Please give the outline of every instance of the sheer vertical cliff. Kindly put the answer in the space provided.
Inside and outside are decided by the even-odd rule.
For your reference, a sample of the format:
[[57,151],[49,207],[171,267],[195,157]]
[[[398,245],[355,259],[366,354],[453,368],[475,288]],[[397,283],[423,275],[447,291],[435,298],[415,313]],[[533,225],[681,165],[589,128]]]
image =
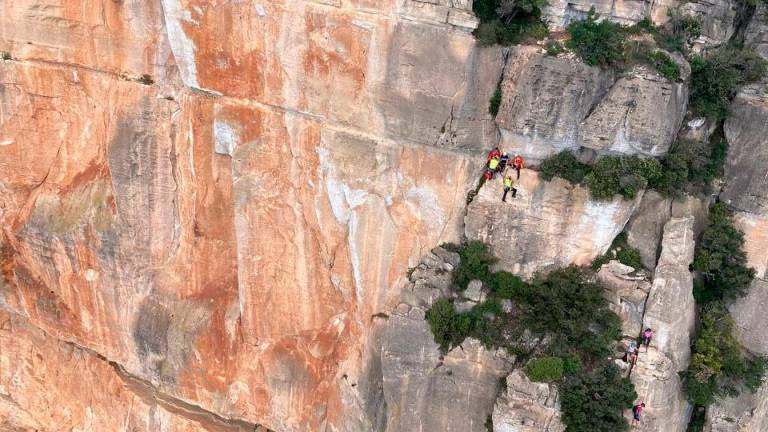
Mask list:
[[[593,154],[664,156],[674,141],[687,109],[689,68],[675,56],[683,72],[680,81],[667,81],[651,68],[642,65],[622,74],[585,65],[572,55],[546,56],[541,46],[480,47],[471,33],[478,24],[470,0],[0,0],[0,430],[34,431],[484,431],[486,416],[498,419],[497,430],[561,430],[556,387],[534,384],[513,368],[514,356],[469,340],[443,355],[433,340],[423,312],[446,292],[457,257],[436,245],[468,239],[485,240],[500,259],[498,267],[526,276],[571,264],[585,265],[604,253],[627,224],[631,242],[644,235],[643,259],[649,269],[658,265],[652,289],[613,296],[629,329],[648,322],[662,329],[654,355],[660,364],[641,364],[632,376],[648,397],[652,426],[668,415],[680,431],[688,416],[675,373],[687,363],[691,313],[690,294],[691,214],[675,214],[674,204],[639,192],[637,199],[594,200],[587,189],[558,179],[545,183],[534,170],[523,170],[515,201],[501,203],[502,184],[489,182],[474,195],[487,151],[498,144],[535,162],[562,149],[582,149]],[[724,131],[731,145],[724,196],[738,209],[751,261],[764,281],[767,264],[764,182],[765,88],[753,85],[740,91]],[[552,2],[546,13],[554,30],[583,15],[593,3],[614,21],[633,24],[648,14],[661,23],[675,2]],[[760,312],[748,301],[736,305],[744,338],[759,343]],[[708,25],[712,40],[733,34],[726,6]],[[752,426],[765,423],[761,397],[753,398]],[[502,96],[498,116],[490,115],[487,104],[498,88]],[[711,415],[722,420],[741,405],[729,401]],[[746,38],[762,44],[762,26],[752,23]]]

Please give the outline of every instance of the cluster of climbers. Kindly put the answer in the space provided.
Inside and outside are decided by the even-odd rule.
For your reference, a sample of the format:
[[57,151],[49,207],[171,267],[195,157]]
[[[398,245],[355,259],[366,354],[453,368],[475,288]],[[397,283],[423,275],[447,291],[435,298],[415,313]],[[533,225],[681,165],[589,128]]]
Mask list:
[[[516,195],[517,189],[513,187],[514,181],[511,174],[505,174],[509,166],[509,156],[507,152],[502,152],[496,147],[488,153],[486,169],[483,176],[485,181],[493,180],[496,174],[502,175],[504,186],[504,193],[501,201],[506,202],[507,193],[511,191],[513,199]],[[520,172],[523,167],[523,158],[519,155],[515,155],[512,161],[511,167],[517,172],[518,181],[520,177]]]
[[[635,366],[639,353],[639,348],[635,342],[636,341],[630,341],[627,351],[624,357],[624,362],[629,362],[631,366]],[[641,414],[646,405],[643,401],[634,405],[632,409],[633,417],[631,426],[634,428],[641,421]],[[642,344],[646,347],[646,353],[653,337],[653,330],[650,328],[646,328],[642,334]]]

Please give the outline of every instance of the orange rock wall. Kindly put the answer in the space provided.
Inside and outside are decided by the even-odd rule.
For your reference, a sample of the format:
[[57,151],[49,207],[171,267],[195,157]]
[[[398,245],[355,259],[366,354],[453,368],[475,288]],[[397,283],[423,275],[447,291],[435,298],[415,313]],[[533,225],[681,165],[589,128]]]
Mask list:
[[471,157],[495,142],[486,104],[501,71],[501,53],[475,47],[466,10],[406,0],[374,2],[364,0],[235,2],[229,1],[8,0],[0,4],[0,49],[13,57],[0,63],[0,245],[0,311],[13,330],[0,326],[0,426],[17,430],[148,430],[189,431],[262,425],[276,431],[366,430],[371,421],[360,405],[376,403],[375,398],[354,386],[367,375],[373,316],[394,306],[409,266],[434,245],[460,237],[466,195],[483,160]]

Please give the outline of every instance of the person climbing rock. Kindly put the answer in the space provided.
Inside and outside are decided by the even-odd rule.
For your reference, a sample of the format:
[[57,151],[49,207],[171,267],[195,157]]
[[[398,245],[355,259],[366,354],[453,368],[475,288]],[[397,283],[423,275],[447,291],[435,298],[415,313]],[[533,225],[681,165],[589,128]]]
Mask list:
[[484,172],[483,177],[484,181],[486,182],[492,180],[494,173],[490,169],[486,169]]
[[490,162],[491,159],[495,158],[499,158],[501,155],[501,153],[498,147],[496,147],[488,153],[487,160]]
[[498,172],[503,173],[509,161],[509,156],[507,152],[503,152],[500,157],[500,162],[498,170]]
[[633,414],[633,416],[632,427],[633,427],[640,422],[641,418],[641,414],[645,406],[644,402],[634,406],[632,410]]
[[516,195],[517,191],[517,189],[513,187],[513,180],[511,176],[512,175],[507,175],[504,179],[504,193],[502,199],[503,202],[506,202],[506,198],[509,191],[511,190],[512,191],[512,195],[513,199]]
[[488,169],[493,173],[497,172],[500,161],[498,157],[494,157],[488,161]]
[[653,330],[650,328],[646,328],[643,333],[642,336],[642,341],[646,348],[646,353],[653,337]]
[[520,177],[520,172],[523,167],[524,162],[522,157],[519,155],[515,155],[514,159],[513,160],[512,166],[517,172],[517,179],[521,178]]
[[633,367],[636,364],[638,356],[638,349],[636,344],[635,341],[631,341],[629,344],[626,354],[625,359],[625,361],[630,363]]

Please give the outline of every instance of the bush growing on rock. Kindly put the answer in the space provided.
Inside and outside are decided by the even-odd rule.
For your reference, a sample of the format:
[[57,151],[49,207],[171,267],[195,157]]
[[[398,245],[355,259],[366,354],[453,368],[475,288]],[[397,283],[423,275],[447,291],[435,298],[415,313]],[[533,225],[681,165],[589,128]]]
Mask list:
[[486,46],[497,44],[508,45],[520,43],[528,39],[540,39],[546,37],[548,33],[547,27],[541,20],[541,11],[547,4],[547,0],[474,0],[473,5],[473,11],[480,21],[479,25],[474,34],[479,43]]
[[605,365],[590,372],[576,375],[566,378],[560,389],[562,416],[562,420],[569,432],[607,432],[625,431],[630,428],[623,415],[623,411],[631,408],[637,396],[633,385],[628,378],[622,377],[618,369],[612,365]]
[[500,271],[493,274],[490,279],[490,286],[493,293],[500,298],[505,299],[516,299],[523,298],[526,294],[528,285],[517,276],[511,273],[504,271]]
[[713,302],[703,307],[700,316],[700,328],[693,346],[693,351],[689,367],[681,376],[690,402],[699,406],[706,406],[723,397],[735,397],[740,393],[740,389],[745,388],[754,393],[761,385],[766,366],[766,359],[762,357],[749,358],[744,355],[735,332],[735,324],[724,305],[719,302]]
[[609,199],[618,193],[626,198],[633,199],[639,191],[645,188],[649,183],[653,184],[661,178],[662,174],[661,164],[654,158],[641,158],[637,156],[622,157],[606,156],[597,160],[592,168],[592,172],[586,176],[585,181],[590,190],[592,196],[599,199]]
[[595,66],[613,66],[624,61],[625,57],[624,49],[625,37],[625,32],[622,26],[607,20],[598,21],[599,16],[595,11],[593,6],[584,20],[572,22],[567,28],[571,38],[566,45],[576,53],[585,63]]
[[581,184],[586,176],[591,172],[591,167],[581,162],[569,151],[563,151],[545,159],[538,167],[540,177],[546,181],[550,181],[555,177],[563,178],[573,184]]
[[750,49],[738,49],[731,47],[724,47],[708,57],[695,56],[690,60],[691,70],[691,78],[689,102],[689,108],[694,114],[716,120],[724,119],[728,112],[729,104],[739,86],[749,83],[759,81],[766,73],[766,61]]
[[527,296],[521,300],[525,326],[535,333],[550,337],[548,351],[558,356],[570,353],[578,353],[596,359],[604,358],[609,355],[612,343],[621,337],[621,326],[619,317],[608,308],[607,302],[603,296],[603,287],[590,279],[589,273],[583,268],[572,266],[556,270],[546,276],[535,279],[532,283]]
[[660,75],[671,81],[677,81],[680,77],[680,71],[678,65],[665,53],[661,51],[653,51],[647,54],[648,61],[656,68]]
[[563,376],[564,370],[563,359],[556,357],[542,357],[530,360],[524,368],[524,372],[529,379],[534,382],[548,382],[559,381]]
[[733,299],[745,295],[755,275],[755,270],[747,267],[747,257],[743,248],[744,244],[743,233],[734,226],[731,213],[725,204],[718,203],[711,207],[708,224],[697,243],[693,269],[701,273],[702,281],[695,286],[694,294],[699,302],[704,302],[723,299]]
[[458,251],[461,260],[459,266],[453,270],[453,280],[460,289],[465,289],[471,280],[476,279],[480,280],[484,282],[489,282],[491,274],[490,266],[498,260],[489,252],[486,244],[480,241],[471,241],[462,245]]
[[599,270],[601,266],[614,259],[618,260],[621,263],[637,269],[643,268],[641,256],[639,250],[629,245],[626,234],[622,232],[614,239],[607,252],[601,256],[595,258],[590,266],[594,270]]
[[712,134],[709,141],[683,140],[674,143],[668,155],[662,160],[663,174],[659,180],[650,186],[659,191],[668,195],[680,195],[683,191],[692,192],[708,192],[712,181],[717,177],[721,176],[727,153],[727,142],[722,135],[722,129]]

